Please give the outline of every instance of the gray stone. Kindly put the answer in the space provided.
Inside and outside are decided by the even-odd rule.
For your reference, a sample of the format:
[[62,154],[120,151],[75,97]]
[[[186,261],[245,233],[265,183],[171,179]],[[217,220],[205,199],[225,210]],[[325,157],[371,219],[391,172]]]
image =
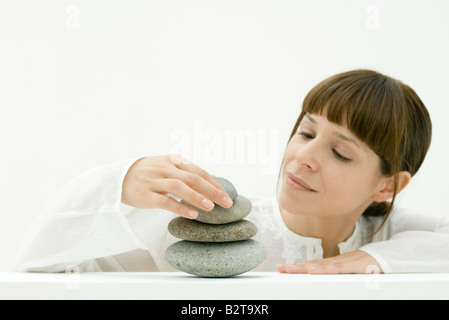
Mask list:
[[233,205],[227,209],[217,205],[210,211],[205,211],[201,209],[195,207],[188,203],[183,200],[181,202],[190,206],[198,210],[198,217],[195,219],[198,221],[211,224],[224,224],[236,221],[243,219],[250,213],[252,209],[252,205],[249,199],[243,196],[238,195],[236,199],[233,201]]
[[220,177],[215,177],[215,179],[225,190],[233,201],[234,200],[237,198],[238,194],[237,190],[236,189],[232,183],[228,180],[224,178]]
[[194,242],[183,240],[172,244],[166,251],[166,259],[174,268],[187,273],[203,277],[230,277],[247,272],[255,268],[265,260],[266,256],[266,248],[259,242],[251,239],[242,241],[217,243],[212,243]]
[[211,224],[207,224],[193,220],[181,217],[178,217],[169,222],[168,229],[171,234],[176,237],[185,240],[207,242],[219,242],[240,241],[252,238],[257,232],[257,227],[251,222],[246,220],[242,220],[226,224],[215,225]]

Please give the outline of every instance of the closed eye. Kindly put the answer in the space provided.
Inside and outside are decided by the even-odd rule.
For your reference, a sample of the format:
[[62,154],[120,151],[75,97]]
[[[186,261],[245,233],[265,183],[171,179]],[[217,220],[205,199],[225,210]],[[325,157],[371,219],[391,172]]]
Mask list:
[[[332,149],[332,151],[335,157],[339,160],[346,163],[351,162],[352,160],[342,155],[337,151],[334,149]],[[303,139],[310,140],[315,138],[313,135],[305,132],[298,132],[297,134],[303,137]]]
[[298,134],[304,137],[304,138],[309,140],[314,138],[314,136],[305,132],[298,132]]
[[343,156],[334,149],[332,149],[333,152],[336,158],[341,161],[346,162],[346,163],[352,161],[352,160]]

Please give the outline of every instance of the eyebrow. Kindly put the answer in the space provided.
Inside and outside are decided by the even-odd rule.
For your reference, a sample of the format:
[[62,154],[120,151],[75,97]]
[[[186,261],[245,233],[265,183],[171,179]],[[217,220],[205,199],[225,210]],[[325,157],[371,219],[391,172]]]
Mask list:
[[306,113],[305,115],[312,123],[316,124],[316,120],[314,119],[313,118],[310,114]]
[[357,142],[353,139],[346,136],[338,132],[334,131],[333,134],[337,136],[341,139],[348,142],[355,144],[359,149],[360,147]]
[[[356,140],[346,136],[336,131],[333,131],[333,134],[337,136],[341,139],[347,142],[348,142],[355,144],[359,149],[360,147],[359,145],[356,141]],[[306,117],[314,124],[318,123],[316,121],[310,114],[306,113],[305,116]]]

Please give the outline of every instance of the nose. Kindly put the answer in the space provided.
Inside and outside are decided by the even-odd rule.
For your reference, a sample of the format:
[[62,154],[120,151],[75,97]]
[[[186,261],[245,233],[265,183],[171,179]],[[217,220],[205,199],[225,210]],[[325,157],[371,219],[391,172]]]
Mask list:
[[300,168],[307,169],[313,172],[317,171],[319,167],[319,142],[315,139],[310,141],[306,144],[302,145],[295,153],[295,159],[299,167]]

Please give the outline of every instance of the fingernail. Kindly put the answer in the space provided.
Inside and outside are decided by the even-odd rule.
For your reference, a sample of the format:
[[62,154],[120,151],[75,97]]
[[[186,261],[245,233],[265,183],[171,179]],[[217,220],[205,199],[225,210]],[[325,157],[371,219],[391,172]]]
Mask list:
[[188,216],[189,217],[193,219],[195,219],[197,216],[197,212],[195,210],[191,209],[189,209],[187,214]]
[[213,209],[214,205],[215,204],[211,201],[207,199],[203,199],[202,204],[202,205],[206,210],[210,210]]
[[281,264],[277,264],[276,267],[279,272],[284,273],[285,273],[285,265]]
[[285,265],[285,269],[287,273],[302,273],[300,268],[298,266],[290,264],[286,264],[288,265]]
[[225,207],[229,207],[232,206],[233,202],[231,198],[229,197],[224,197],[222,201],[222,203]]

